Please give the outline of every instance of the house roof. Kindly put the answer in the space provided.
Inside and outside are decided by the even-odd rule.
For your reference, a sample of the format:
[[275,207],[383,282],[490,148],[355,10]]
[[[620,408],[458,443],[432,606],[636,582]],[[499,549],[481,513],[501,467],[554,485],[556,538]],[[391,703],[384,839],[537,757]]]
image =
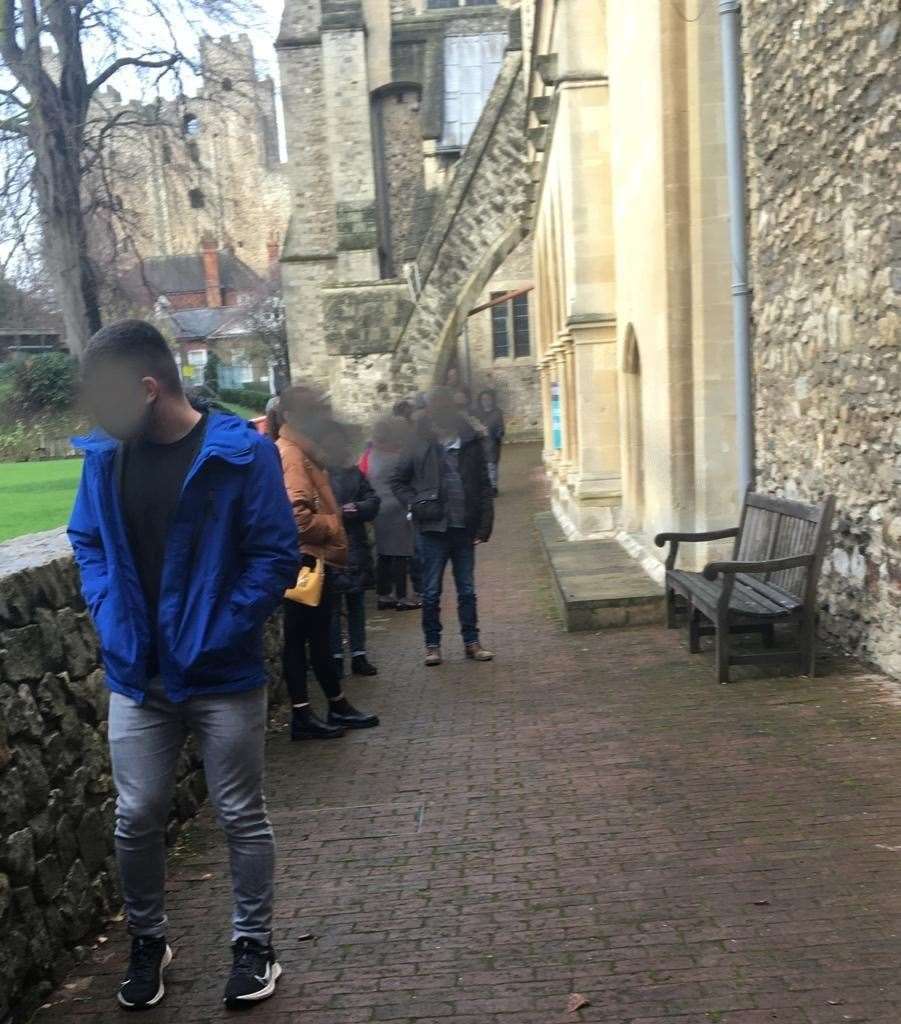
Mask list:
[[[147,258],[123,274],[122,283],[129,292],[145,295],[149,291],[154,299],[162,295],[172,295],[205,291],[206,285],[202,254],[192,254]],[[257,291],[261,286],[262,282],[256,273],[234,254],[228,251],[218,251],[220,284],[222,288],[240,292]]]
[[254,333],[253,325],[247,320],[247,311],[244,307],[228,306],[227,307],[174,310],[166,312],[177,341],[185,341],[242,336]]

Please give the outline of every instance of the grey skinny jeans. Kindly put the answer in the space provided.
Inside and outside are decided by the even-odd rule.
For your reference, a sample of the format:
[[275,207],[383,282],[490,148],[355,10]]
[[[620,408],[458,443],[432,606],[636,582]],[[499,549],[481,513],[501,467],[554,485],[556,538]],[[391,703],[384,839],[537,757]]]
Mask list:
[[119,694],[111,694],[109,714],[109,738],[114,782],[118,793],[115,836],[117,857],[129,928],[133,935],[164,936],[168,925],[164,905],[166,851],[165,831],[171,806],[178,760],[189,731],[196,736],[201,752],[210,800],[228,840],[234,900],[233,941],[248,936],[264,944],[270,943],[274,884],[275,843],[263,796],[265,730],[267,718],[267,689],[263,687],[242,693],[196,697],[182,703],[169,702],[158,679],[152,681],[143,706]]

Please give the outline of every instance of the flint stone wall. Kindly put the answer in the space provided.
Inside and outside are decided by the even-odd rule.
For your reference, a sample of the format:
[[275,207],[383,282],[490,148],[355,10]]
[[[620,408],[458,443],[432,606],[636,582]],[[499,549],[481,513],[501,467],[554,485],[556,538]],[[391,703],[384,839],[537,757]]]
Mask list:
[[835,642],[901,676],[901,336],[898,313],[901,296],[901,211],[897,201],[900,18],[895,0],[823,0],[797,5],[745,0],[744,21],[751,246],[753,265],[759,487],[812,502],[828,491],[837,494],[836,540],[825,565],[819,594],[824,603],[823,629]]
[[[113,852],[114,798],[106,740],[108,697],[96,635],[79,593],[78,575],[64,531],[51,531],[0,545],[0,1020],[25,1021],[81,955],[81,944],[118,911],[117,876]],[[171,843],[183,822],[195,815],[206,794],[198,752],[189,745],[182,754],[168,835]],[[279,626],[274,622],[266,632],[266,655],[272,678],[279,680]]]

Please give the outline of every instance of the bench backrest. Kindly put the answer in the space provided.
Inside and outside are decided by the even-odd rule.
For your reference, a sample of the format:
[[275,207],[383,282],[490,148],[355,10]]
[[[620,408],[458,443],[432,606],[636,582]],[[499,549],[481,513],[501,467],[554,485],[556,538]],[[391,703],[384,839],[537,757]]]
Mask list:
[[808,602],[815,601],[816,588],[830,531],[834,508],[834,498],[829,495],[821,505],[809,505],[791,500],[748,491],[743,508],[739,534],[736,539],[734,558],[741,561],[759,561],[813,554],[815,558],[810,570],[800,568],[757,575],[766,582],[775,585]]

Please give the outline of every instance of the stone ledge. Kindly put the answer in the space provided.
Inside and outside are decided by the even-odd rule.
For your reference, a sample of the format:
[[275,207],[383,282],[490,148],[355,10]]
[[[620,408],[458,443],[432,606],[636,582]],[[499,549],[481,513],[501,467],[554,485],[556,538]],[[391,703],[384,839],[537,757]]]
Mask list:
[[567,631],[586,631],[664,621],[664,597],[662,588],[648,576],[618,543],[612,540],[568,541],[552,513],[540,513],[535,520],[542,546],[551,574],[555,599]]

